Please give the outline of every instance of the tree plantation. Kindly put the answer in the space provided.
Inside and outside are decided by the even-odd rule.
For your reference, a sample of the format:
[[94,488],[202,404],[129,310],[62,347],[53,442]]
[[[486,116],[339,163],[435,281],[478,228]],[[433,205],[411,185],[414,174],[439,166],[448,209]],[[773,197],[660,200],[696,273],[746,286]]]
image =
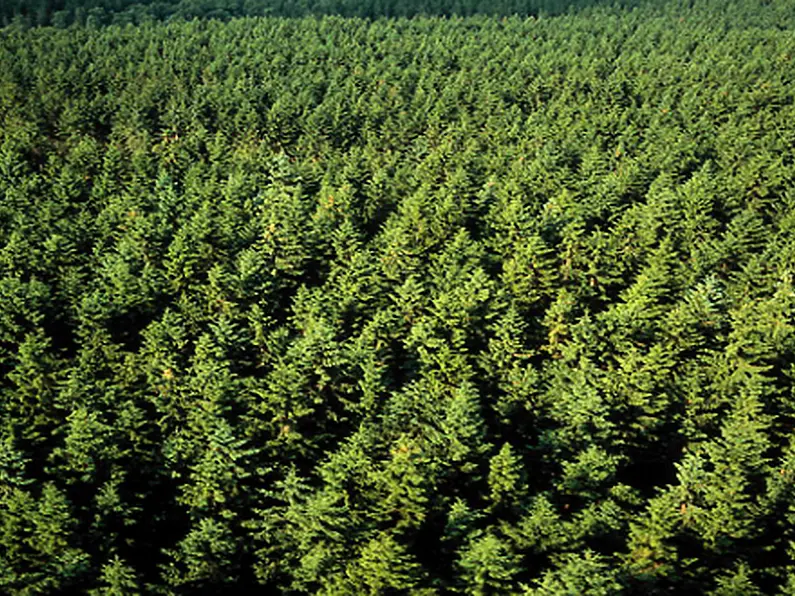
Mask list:
[[716,596],[795,595],[795,14],[791,0],[626,2],[344,0],[24,1],[2,2],[0,37],[0,594],[138,594],[507,595],[534,596],[700,594]]

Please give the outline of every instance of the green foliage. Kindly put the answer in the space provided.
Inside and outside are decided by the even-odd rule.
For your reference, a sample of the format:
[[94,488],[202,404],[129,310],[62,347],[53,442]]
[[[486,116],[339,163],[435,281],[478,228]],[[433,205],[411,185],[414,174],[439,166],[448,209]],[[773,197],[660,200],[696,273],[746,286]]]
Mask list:
[[464,584],[464,592],[480,596],[491,594],[504,594],[513,592],[511,586],[515,585],[515,578],[520,571],[520,560],[501,539],[491,533],[486,533],[471,540],[462,550],[458,564]]
[[795,389],[795,126],[794,14],[790,0],[627,2],[535,0],[329,0],[9,1],[0,12],[0,592],[118,594],[224,593],[367,594],[795,594]]
[[617,580],[615,570],[611,569],[608,563],[591,551],[587,551],[581,554],[569,554],[561,557],[554,570],[546,572],[535,588],[525,591],[528,596],[573,596],[577,595],[604,596],[619,594],[623,593],[622,586]]
[[509,444],[505,443],[498,453],[490,461],[488,479],[490,491],[490,499],[496,504],[518,502],[521,495],[524,482],[523,465]]
[[344,581],[330,585],[325,589],[324,594],[365,594],[374,595],[398,591],[422,594],[428,594],[432,592],[416,589],[421,579],[421,567],[411,559],[404,547],[387,534],[380,534],[363,546],[358,559],[346,569]]
[[3,552],[0,556],[0,567],[4,572],[0,581],[4,591],[11,593],[31,593],[52,591],[76,585],[89,566],[89,556],[76,545],[77,537],[73,531],[76,523],[66,496],[51,483],[46,483],[38,495],[20,488],[7,488],[0,494],[2,515]]
[[94,596],[134,596],[140,593],[138,579],[134,570],[127,565],[117,555],[101,568],[101,587],[89,592]]

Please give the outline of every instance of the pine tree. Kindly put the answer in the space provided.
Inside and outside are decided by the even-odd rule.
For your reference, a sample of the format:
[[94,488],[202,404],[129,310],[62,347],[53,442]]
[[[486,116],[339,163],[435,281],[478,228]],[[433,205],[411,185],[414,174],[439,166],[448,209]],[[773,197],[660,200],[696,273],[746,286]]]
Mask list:
[[610,567],[607,561],[592,551],[588,550],[580,554],[569,553],[557,559],[554,569],[545,573],[542,579],[537,582],[536,587],[525,590],[526,596],[573,596],[577,595],[600,596],[605,596],[624,593],[623,587],[616,576],[615,569]]
[[468,544],[461,550],[457,564],[461,571],[462,587],[463,591],[479,596],[484,596],[490,594],[508,594],[517,593],[515,579],[520,571],[520,559],[505,542],[493,533],[488,532],[472,538]]

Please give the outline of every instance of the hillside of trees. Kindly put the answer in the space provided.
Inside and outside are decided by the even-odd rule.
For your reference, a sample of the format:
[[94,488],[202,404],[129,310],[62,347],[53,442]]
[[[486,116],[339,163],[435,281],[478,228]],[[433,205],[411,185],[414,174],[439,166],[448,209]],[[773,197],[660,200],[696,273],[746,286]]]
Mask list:
[[0,59],[0,594],[272,594],[447,594],[548,596],[634,594],[795,595],[795,13],[787,0],[585,6],[504,1],[510,16],[489,15],[467,0],[410,18],[383,18],[425,3],[367,0],[157,2],[4,2]]

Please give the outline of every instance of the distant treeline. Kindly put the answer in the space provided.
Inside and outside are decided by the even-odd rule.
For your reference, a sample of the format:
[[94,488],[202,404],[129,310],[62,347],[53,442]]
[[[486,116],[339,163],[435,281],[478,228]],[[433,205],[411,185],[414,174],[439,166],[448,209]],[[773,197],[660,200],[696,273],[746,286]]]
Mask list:
[[[420,15],[436,15],[441,16],[485,14],[494,15],[522,15],[557,14],[594,5],[612,4],[601,0],[321,0],[104,0],[9,0],[0,9],[0,17],[4,26],[14,21],[29,26],[83,24],[124,24],[172,18],[214,18],[225,19],[247,16],[272,16],[295,17],[314,15],[334,15],[369,18],[388,17],[408,17]],[[621,6],[638,5],[640,0],[622,0],[614,4]]]
[[592,9],[609,11],[639,8],[660,14],[685,14],[707,16],[712,28],[762,28],[786,30],[795,26],[795,13],[789,0],[762,0],[758,1],[678,0],[663,2],[659,0],[160,0],[4,0],[0,5],[0,28],[12,25],[19,27],[50,26],[61,28],[74,25],[93,27],[109,25],[135,25],[156,21],[204,18],[224,20],[243,17],[299,17],[331,15],[372,19],[429,16],[449,17],[478,15],[539,17],[578,13]]

